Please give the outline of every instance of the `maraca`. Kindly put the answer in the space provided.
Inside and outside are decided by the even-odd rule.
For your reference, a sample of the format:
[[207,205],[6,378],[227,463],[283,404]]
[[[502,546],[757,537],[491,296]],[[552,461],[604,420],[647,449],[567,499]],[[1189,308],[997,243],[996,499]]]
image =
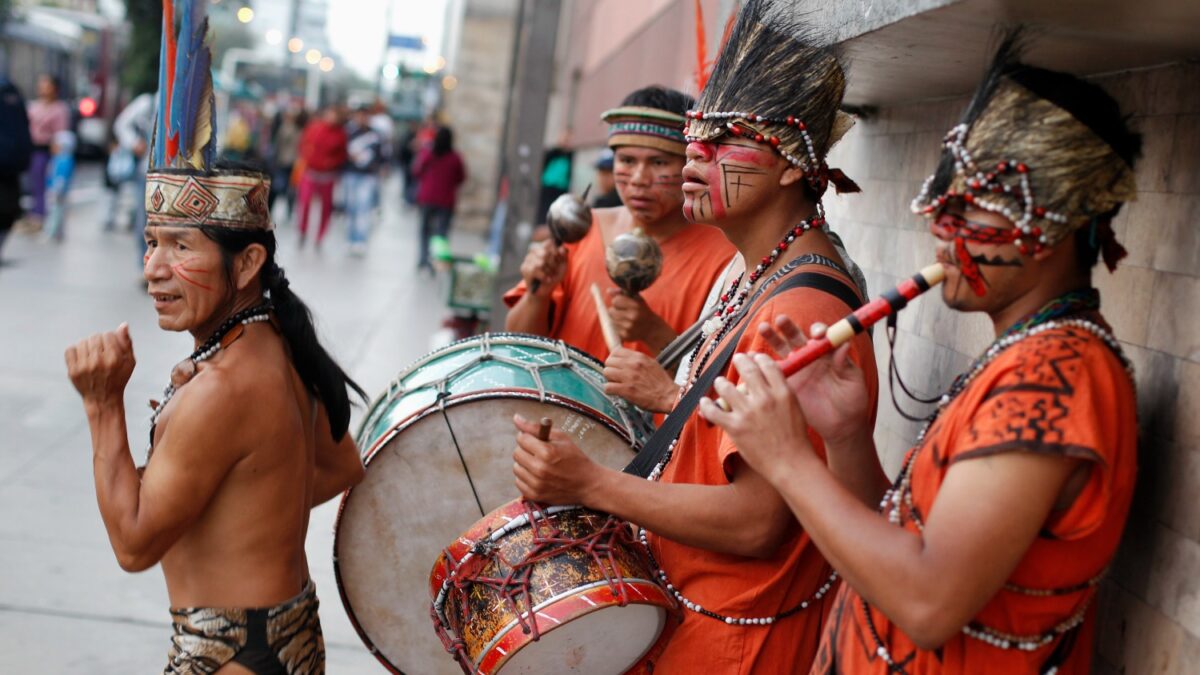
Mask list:
[[[564,244],[578,242],[585,237],[592,223],[591,209],[585,201],[590,188],[590,184],[581,198],[566,192],[553,201],[547,211],[547,224],[556,247],[560,247]],[[535,294],[541,286],[540,279],[534,279],[530,285],[530,291]]]
[[615,238],[606,251],[606,266],[610,277],[617,286],[630,296],[636,296],[654,283],[661,272],[663,263],[662,251],[655,240],[646,234],[639,228],[635,228],[631,231]]

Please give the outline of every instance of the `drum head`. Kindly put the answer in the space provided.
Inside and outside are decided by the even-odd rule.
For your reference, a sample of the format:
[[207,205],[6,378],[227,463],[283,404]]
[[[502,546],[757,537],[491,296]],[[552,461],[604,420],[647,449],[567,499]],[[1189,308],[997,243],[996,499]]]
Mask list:
[[[555,428],[567,432],[592,459],[615,470],[624,467],[634,455],[630,439],[616,425],[577,403],[550,395],[545,402],[527,391],[488,391],[447,400],[444,411],[433,405],[382,437],[368,457],[366,478],[343,499],[335,537],[335,572],[347,611],[364,641],[375,650],[377,657],[394,670],[414,674],[462,672],[437,638],[432,624],[428,582],[429,567],[447,545],[490,511],[520,496],[514,484],[512,453],[515,447],[514,413],[532,420],[550,416]],[[564,644],[575,645],[573,636],[563,634]]]

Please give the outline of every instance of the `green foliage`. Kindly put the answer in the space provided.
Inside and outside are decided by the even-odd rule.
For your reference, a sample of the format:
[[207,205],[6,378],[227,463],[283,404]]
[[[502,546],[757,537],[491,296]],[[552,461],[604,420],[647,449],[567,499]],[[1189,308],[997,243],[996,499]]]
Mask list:
[[[122,82],[134,95],[146,92],[154,92],[157,88],[159,67],[160,45],[162,37],[162,0],[125,0],[126,12],[126,19],[131,29],[129,43],[124,53],[122,72]],[[9,0],[0,0],[1,4]]]

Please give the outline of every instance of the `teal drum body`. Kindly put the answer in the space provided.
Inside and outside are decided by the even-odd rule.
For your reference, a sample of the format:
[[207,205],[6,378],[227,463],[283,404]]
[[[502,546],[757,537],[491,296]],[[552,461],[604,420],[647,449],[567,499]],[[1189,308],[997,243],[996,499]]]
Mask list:
[[515,447],[514,414],[536,421],[546,416],[595,461],[617,470],[627,465],[653,429],[648,416],[619,399],[605,394],[601,363],[560,341],[522,334],[484,334],[436,350],[402,371],[370,407],[356,438],[367,468],[364,480],[343,496],[335,530],[335,573],[344,605],[362,640],[391,672],[452,673],[459,671],[431,630],[427,572],[445,545],[470,528],[479,518],[519,495],[514,483],[512,454]]

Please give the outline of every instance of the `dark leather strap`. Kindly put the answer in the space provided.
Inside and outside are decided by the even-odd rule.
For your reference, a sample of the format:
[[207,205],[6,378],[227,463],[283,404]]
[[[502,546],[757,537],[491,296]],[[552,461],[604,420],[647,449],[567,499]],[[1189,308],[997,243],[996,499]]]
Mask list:
[[[624,472],[647,478],[653,469],[663,458],[698,405],[701,398],[707,394],[716,378],[725,371],[755,311],[747,311],[742,316],[742,325],[721,351],[712,361],[638,454],[625,468]],[[814,272],[803,272],[785,278],[753,306],[755,310],[776,295],[795,288],[811,288],[822,291],[839,299],[853,311],[859,308],[863,303],[855,291],[844,282],[825,274]]]

